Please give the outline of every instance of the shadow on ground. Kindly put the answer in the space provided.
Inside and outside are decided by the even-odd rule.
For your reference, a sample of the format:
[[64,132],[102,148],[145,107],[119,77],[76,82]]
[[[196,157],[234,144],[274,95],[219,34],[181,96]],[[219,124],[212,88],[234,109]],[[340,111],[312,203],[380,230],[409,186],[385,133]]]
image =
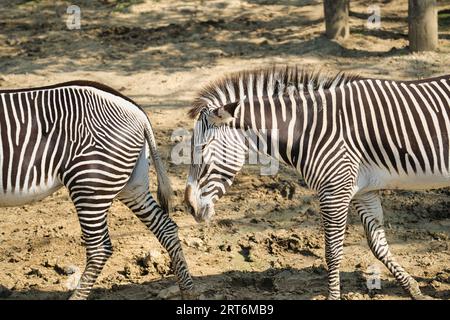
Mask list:
[[[249,1],[269,8],[263,17],[244,9],[238,14],[221,14],[222,10],[219,2],[215,11],[208,11],[208,15],[201,15],[201,8],[177,10],[176,6],[168,9],[164,16],[156,12],[138,13],[130,19],[114,15],[114,8],[103,1],[80,1],[79,5],[82,9],[82,30],[68,30],[65,25],[65,11],[67,4],[60,1],[55,3],[30,1],[33,5],[23,6],[24,1],[11,1],[0,13],[0,21],[1,32],[0,45],[8,49],[2,54],[0,50],[0,70],[5,73],[38,72],[56,63],[62,72],[77,70],[94,71],[104,70],[120,72],[126,74],[144,70],[183,70],[215,64],[218,59],[226,57],[242,57],[248,59],[265,58],[285,56],[301,56],[310,54],[341,57],[378,57],[401,56],[409,54],[408,47],[393,48],[386,51],[376,51],[349,49],[335,42],[327,40],[321,32],[315,31],[308,35],[303,35],[306,29],[321,30],[323,19],[303,13],[288,14],[284,16],[271,16],[269,10],[274,1]],[[363,27],[352,27],[352,34],[365,37],[370,36],[386,39],[407,39],[403,30],[389,30],[385,29],[369,30]],[[316,1],[284,1],[276,5],[285,5],[287,11],[307,5],[318,5]],[[351,17],[364,22],[368,16],[364,13],[352,12]],[[388,16],[386,21],[396,21],[403,22],[404,17],[396,16]],[[23,4],[19,9],[13,9],[15,4]],[[178,19],[169,19],[172,13]],[[90,63],[79,62],[88,59]]]
[[[279,269],[269,269],[263,272],[251,272],[231,271],[216,275],[200,276],[194,277],[194,281],[201,294],[201,299],[208,299],[212,300],[219,299],[233,300],[238,299],[303,299],[307,300],[315,298],[322,299],[326,296],[327,273],[325,269],[311,267],[299,270],[287,268]],[[90,299],[96,300],[101,299],[122,299],[145,300],[159,299],[157,296],[160,291],[176,284],[173,277],[163,279],[137,284],[113,285],[112,289],[94,289],[91,294]],[[382,281],[382,289],[369,293],[366,286],[366,278],[360,270],[353,272],[341,272],[342,288],[342,299],[360,298],[365,296],[375,298],[379,295],[388,294],[404,299],[409,297],[394,280]],[[63,300],[69,298],[70,292],[58,291],[44,291],[31,289],[26,291],[10,291],[8,296],[1,297],[11,299],[56,300]],[[432,286],[427,285],[420,287],[424,293],[436,298],[443,299],[450,299],[450,291],[443,291],[436,293]],[[416,278],[419,282],[428,283],[430,279]],[[180,295],[175,295],[173,299],[180,299]],[[354,289],[356,291],[350,291],[345,287]]]

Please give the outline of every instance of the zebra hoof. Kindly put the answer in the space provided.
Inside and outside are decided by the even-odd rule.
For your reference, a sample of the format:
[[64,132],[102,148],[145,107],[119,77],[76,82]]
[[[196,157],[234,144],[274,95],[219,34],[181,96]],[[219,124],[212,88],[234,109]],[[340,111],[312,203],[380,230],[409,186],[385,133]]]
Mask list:
[[420,287],[417,281],[413,279],[410,279],[409,283],[409,287],[407,290],[413,300],[438,300],[430,296],[425,295],[421,292]]
[[439,300],[439,299],[420,293],[421,294],[417,294],[412,297],[412,299],[417,300]]
[[414,300],[440,300],[435,298],[434,298],[430,296],[424,294],[423,295],[421,291],[417,289],[418,290],[414,290],[414,292],[410,292],[411,298]]
[[79,294],[75,291],[76,292],[72,293],[68,299],[69,300],[87,300],[87,297],[83,296]]

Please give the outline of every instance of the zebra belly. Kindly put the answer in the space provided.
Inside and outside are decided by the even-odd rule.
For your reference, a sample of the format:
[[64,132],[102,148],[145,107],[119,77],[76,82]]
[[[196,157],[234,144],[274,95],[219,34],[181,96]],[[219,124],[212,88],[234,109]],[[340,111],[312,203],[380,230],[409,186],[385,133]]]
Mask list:
[[450,174],[446,173],[430,174],[421,173],[417,174],[405,175],[393,174],[386,171],[379,170],[373,171],[368,174],[364,175],[359,179],[358,186],[360,191],[367,191],[385,189],[421,190],[430,189],[435,189],[450,186]]
[[62,187],[62,184],[55,180],[50,182],[43,186],[35,186],[27,190],[8,192],[9,191],[0,190],[0,207],[8,207],[19,206],[32,203],[43,199],[52,194],[56,191]]

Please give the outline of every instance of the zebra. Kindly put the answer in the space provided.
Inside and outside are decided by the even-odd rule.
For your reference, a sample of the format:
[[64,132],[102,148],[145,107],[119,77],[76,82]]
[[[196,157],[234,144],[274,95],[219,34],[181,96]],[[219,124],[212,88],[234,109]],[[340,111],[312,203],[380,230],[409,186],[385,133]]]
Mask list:
[[[159,154],[150,121],[144,110],[130,99],[106,85],[89,81],[72,81],[54,85],[36,88],[5,90],[0,90],[0,206],[19,206],[43,199],[65,185],[76,209],[80,223],[83,243],[86,248],[86,266],[78,284],[69,299],[86,299],[105,264],[113,252],[107,225],[107,213],[114,199],[118,199],[131,209],[156,237],[169,254],[182,293],[188,293],[194,286],[186,263],[178,236],[178,227],[169,215],[172,192],[170,182]],[[149,191],[149,154],[152,159],[157,173],[159,206]]]
[[[243,165],[249,150],[272,156],[296,170],[310,188],[317,192],[325,235],[325,258],[328,269],[328,299],[340,299],[340,281],[339,272],[348,212],[351,205],[356,209],[364,228],[368,244],[374,256],[384,264],[413,299],[431,298],[422,294],[416,280],[404,270],[390,251],[383,227],[383,213],[378,190],[386,189],[426,189],[450,186],[450,75],[414,81],[396,81],[366,78],[356,75],[341,73],[331,75],[320,71],[311,73],[297,66],[283,66],[246,71],[228,75],[206,86],[199,94],[189,111],[189,116],[196,120],[191,141],[191,155],[195,158],[190,166],[185,192],[185,202],[197,221],[209,220],[215,214],[214,203],[225,194]],[[262,146],[257,148],[248,131],[255,133]]]

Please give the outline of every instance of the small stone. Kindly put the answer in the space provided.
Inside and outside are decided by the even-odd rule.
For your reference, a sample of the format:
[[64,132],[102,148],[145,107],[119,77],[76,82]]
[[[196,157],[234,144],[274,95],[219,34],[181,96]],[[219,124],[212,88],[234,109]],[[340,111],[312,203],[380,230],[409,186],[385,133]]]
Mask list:
[[137,258],[137,265],[140,266],[143,272],[140,273],[143,275],[148,274],[157,273],[161,275],[166,275],[170,273],[170,260],[168,256],[164,254],[157,250],[151,250],[146,256]]
[[70,266],[64,267],[65,274],[68,275],[74,274],[76,273],[80,273],[80,269],[78,267],[71,265]]
[[199,238],[196,237],[186,238],[186,244],[190,247],[199,249],[197,248],[199,248],[203,246],[204,244],[203,240],[202,240]]

